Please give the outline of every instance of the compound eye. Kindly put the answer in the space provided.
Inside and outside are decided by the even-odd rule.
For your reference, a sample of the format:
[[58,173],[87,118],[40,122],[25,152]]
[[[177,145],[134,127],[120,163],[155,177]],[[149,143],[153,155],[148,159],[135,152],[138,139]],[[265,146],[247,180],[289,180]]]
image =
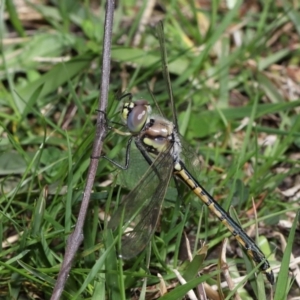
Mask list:
[[141,101],[137,101],[134,103],[135,105],[129,113],[128,112],[127,119],[127,126],[130,132],[135,133],[137,133],[141,131],[147,120],[148,116],[149,109],[148,108],[148,102],[144,100],[139,100]]

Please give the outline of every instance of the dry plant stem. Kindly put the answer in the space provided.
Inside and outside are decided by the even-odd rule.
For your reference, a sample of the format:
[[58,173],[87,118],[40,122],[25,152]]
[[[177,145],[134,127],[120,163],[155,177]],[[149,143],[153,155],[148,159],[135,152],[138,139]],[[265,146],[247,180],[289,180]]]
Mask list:
[[[102,71],[101,84],[101,89],[99,103],[99,111],[97,119],[97,125],[95,138],[91,157],[99,157],[102,149],[103,141],[107,133],[106,118],[105,113],[107,108],[109,84],[110,70],[111,42],[114,7],[114,0],[107,0],[106,7],[105,23],[103,43]],[[83,239],[83,227],[91,193],[98,165],[98,159],[92,158],[89,167],[87,181],[83,196],[82,203],[74,232],[69,237],[65,254],[61,269],[52,294],[51,300],[59,300],[62,293],[75,255]]]
[[146,8],[145,8],[138,27],[138,30],[134,37],[133,44],[134,46],[138,46],[141,40],[142,36],[142,34],[145,30],[145,28],[150,18],[154,8],[156,1],[154,0],[148,0],[146,3]]

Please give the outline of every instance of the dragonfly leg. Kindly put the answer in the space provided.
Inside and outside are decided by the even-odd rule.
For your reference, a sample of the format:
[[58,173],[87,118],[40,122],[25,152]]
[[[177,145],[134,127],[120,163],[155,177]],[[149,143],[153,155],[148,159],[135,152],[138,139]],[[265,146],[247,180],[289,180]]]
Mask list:
[[132,97],[133,97],[131,93],[126,93],[122,95],[119,99],[119,101],[120,101],[125,98],[128,97],[129,97],[130,103],[132,101]]
[[126,152],[125,160],[125,164],[124,166],[105,156],[101,156],[101,158],[103,158],[107,160],[114,165],[119,168],[123,170],[127,170],[129,166],[130,156],[130,148],[132,141],[133,137],[130,137],[127,143]]
[[[107,125],[109,123],[110,123],[123,127],[125,127],[125,125],[121,123],[113,121],[109,121],[107,118],[107,113],[104,111],[96,109],[96,111],[101,113],[104,114],[105,118],[106,121],[106,126],[109,130],[111,130],[115,131],[114,127],[113,127],[109,125]],[[124,134],[120,134],[123,135],[127,135],[125,132]],[[119,130],[116,131],[119,132]]]

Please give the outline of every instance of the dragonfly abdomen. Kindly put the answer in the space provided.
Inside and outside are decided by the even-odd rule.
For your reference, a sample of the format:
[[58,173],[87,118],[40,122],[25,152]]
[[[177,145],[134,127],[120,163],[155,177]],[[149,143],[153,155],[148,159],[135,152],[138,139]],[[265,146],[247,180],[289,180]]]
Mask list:
[[197,197],[203,202],[207,205],[210,210],[229,230],[241,246],[246,250],[248,254],[255,262],[259,264],[261,263],[260,270],[264,272],[271,284],[274,284],[274,276],[269,263],[264,255],[261,250],[257,247],[255,243],[227,213],[210,195],[194,178],[187,170],[185,166],[182,161],[178,161],[174,166],[174,174],[182,180],[186,184],[187,184]]

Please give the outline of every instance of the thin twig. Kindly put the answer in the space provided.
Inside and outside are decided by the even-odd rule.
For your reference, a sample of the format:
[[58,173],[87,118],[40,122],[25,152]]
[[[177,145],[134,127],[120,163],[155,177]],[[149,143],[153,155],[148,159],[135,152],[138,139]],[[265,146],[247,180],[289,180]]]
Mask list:
[[97,118],[97,123],[96,134],[94,142],[90,165],[89,167],[87,180],[82,202],[75,229],[73,233],[69,237],[65,254],[61,269],[52,295],[51,300],[59,300],[62,293],[75,255],[83,239],[83,227],[91,193],[98,165],[98,159],[95,157],[99,157],[102,149],[103,141],[107,133],[106,118],[105,113],[107,108],[109,84],[110,70],[111,42],[114,7],[114,0],[107,0],[106,7],[105,23],[103,43],[102,69],[101,86],[101,90],[99,102],[99,112]]

